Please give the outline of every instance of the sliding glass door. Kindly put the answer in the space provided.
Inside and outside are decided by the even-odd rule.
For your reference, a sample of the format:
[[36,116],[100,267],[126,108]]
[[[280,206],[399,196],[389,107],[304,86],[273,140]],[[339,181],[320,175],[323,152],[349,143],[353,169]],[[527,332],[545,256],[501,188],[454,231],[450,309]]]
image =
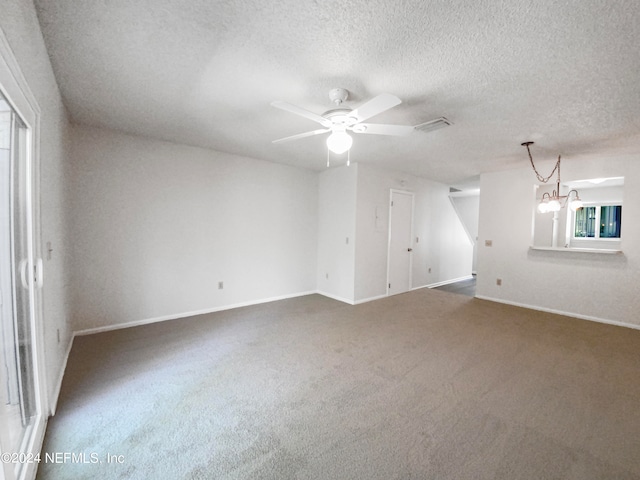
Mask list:
[[22,478],[35,467],[32,460],[35,435],[44,423],[38,386],[36,319],[36,290],[41,282],[41,264],[36,260],[33,233],[32,197],[33,179],[29,140],[30,135],[28,127],[9,101],[0,90],[0,448],[2,461],[0,479],[10,480]]

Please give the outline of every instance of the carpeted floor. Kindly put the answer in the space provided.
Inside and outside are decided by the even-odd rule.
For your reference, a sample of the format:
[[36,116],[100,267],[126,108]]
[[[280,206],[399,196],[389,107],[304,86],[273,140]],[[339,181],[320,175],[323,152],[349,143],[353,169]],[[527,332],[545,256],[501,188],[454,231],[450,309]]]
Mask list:
[[443,285],[435,288],[437,290],[444,291],[452,293],[456,293],[473,297],[475,297],[476,287],[476,278],[474,274],[473,278],[452,283]]
[[207,315],[76,338],[69,361],[56,416],[50,419],[43,454],[60,462],[44,461],[39,466],[39,479],[405,479],[576,479],[640,479],[640,331],[547,314],[429,289],[424,289],[352,307],[315,295]]

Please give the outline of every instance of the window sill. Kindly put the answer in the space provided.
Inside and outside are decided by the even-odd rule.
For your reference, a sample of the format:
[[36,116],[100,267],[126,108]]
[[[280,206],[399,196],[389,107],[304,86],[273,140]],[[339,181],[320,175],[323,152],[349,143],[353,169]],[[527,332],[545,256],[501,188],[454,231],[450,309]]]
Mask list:
[[549,251],[571,253],[577,253],[600,254],[623,254],[623,251],[618,249],[591,248],[561,247],[553,247],[531,246],[529,250]]

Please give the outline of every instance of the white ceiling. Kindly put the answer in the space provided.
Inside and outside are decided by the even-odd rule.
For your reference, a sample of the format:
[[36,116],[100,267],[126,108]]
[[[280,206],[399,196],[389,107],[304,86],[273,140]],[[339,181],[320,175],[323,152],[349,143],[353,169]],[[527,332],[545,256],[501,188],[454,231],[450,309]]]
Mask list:
[[320,114],[329,109],[328,91],[338,86],[350,90],[348,105],[354,108],[384,91],[398,96],[404,103],[373,118],[368,122],[415,125],[444,115],[455,125],[429,133],[417,131],[407,138],[356,134],[350,160],[375,164],[458,186],[483,172],[528,165],[528,157],[520,142],[533,139],[532,157],[554,161],[559,153],[569,158],[640,153],[640,2],[595,0],[532,1],[320,0],[109,0],[35,0],[38,15],[62,95],[73,121],[318,170],[326,168],[325,134],[275,146],[272,140],[319,128],[317,123],[270,106],[272,100],[282,100]]

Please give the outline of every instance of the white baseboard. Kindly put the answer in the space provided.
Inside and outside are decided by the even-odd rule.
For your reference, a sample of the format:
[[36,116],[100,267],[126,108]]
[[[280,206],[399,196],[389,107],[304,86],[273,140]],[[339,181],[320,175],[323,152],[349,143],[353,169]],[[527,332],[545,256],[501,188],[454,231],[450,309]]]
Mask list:
[[350,305],[357,305],[370,302],[376,300],[386,298],[390,295],[384,294],[372,297],[369,297],[357,300],[352,300],[341,297],[321,291],[317,291],[316,293],[341,302],[346,303]]
[[355,305],[366,303],[377,300],[389,297],[389,295],[385,294],[381,295],[375,296],[374,297],[370,297],[358,300],[353,303]]
[[[389,297],[388,293],[380,295],[357,300],[352,300],[341,297],[321,291],[317,291],[318,294],[352,305],[357,305]],[[467,275],[467,276],[451,279],[436,283],[411,288],[410,292],[413,291],[425,288],[434,288],[440,286],[458,282],[473,279],[473,275]]]
[[89,335],[109,331],[138,326],[182,318],[199,315],[213,313],[243,307],[267,303],[275,301],[288,299],[313,294],[319,292],[313,291],[308,291],[263,299],[226,305],[200,310],[173,314],[151,318],[116,324],[79,330],[74,332],[75,336]]
[[469,280],[474,278],[473,275],[468,275],[466,276],[460,277],[443,281],[414,288],[413,290],[421,288],[434,288],[462,281]]
[[354,305],[355,303],[353,300],[347,299],[343,297],[337,296],[323,291],[317,290],[319,291],[313,292],[321,295],[341,302],[346,303],[350,305]]
[[544,307],[526,304],[480,295],[476,295],[475,298],[499,303],[506,304],[529,309],[551,313],[594,322],[612,325],[630,328],[640,330],[640,325],[623,322],[591,316],[584,315],[572,312],[568,312]]
[[60,372],[53,392],[49,400],[49,415],[51,416],[55,415],[56,410],[59,397],[61,390],[63,379],[75,337],[75,333],[72,333],[71,337],[67,346],[64,356]]

